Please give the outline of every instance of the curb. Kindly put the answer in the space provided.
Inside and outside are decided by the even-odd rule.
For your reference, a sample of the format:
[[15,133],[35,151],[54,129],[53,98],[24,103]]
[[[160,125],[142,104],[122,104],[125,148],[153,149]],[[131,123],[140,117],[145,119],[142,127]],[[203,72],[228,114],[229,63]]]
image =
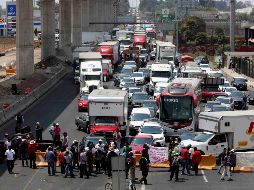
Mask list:
[[67,73],[67,69],[64,67],[62,67],[60,71],[44,83],[43,84],[39,86],[30,93],[19,100],[13,104],[6,108],[0,111],[0,127],[7,122],[13,118],[17,113],[22,111],[38,100],[41,97],[48,92],[51,88],[57,84],[59,80],[63,78]]

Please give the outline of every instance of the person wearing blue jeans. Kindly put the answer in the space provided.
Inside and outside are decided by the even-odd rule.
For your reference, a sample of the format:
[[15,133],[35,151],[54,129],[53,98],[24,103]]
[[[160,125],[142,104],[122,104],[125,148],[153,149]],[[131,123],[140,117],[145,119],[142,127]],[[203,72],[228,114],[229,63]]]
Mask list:
[[182,159],[182,174],[185,174],[185,168],[186,170],[188,175],[190,175],[189,166],[189,162],[188,164],[189,161],[184,159],[183,161]]
[[69,175],[73,178],[74,177],[72,163],[73,159],[72,158],[72,153],[71,155],[70,151],[66,151],[65,156],[64,155],[66,165],[65,170],[65,176],[63,177],[67,178],[68,174],[69,173],[71,174]]
[[53,149],[52,147],[48,147],[48,149],[45,155],[45,159],[47,160],[48,164],[48,175],[52,176],[51,175],[51,171],[52,171],[52,175],[55,175],[55,153],[54,155]]

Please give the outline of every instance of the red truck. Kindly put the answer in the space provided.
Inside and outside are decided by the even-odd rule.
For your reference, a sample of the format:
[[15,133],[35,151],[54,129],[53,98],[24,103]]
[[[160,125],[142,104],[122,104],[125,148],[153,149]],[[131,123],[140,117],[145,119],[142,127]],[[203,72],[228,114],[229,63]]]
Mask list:
[[136,47],[140,47],[140,49],[141,49],[145,48],[146,50],[147,46],[146,35],[134,35],[134,41],[133,45]]
[[108,42],[103,42],[98,45],[98,49],[101,55],[102,55],[102,59],[112,60],[111,61],[111,62],[114,67],[118,64],[119,60],[119,42],[117,41],[106,41]]

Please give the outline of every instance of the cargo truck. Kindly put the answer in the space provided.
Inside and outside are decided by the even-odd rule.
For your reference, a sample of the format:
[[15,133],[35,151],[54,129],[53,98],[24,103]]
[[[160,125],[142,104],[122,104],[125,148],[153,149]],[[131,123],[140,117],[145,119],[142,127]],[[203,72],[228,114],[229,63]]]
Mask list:
[[197,147],[202,153],[206,154],[210,154],[218,156],[222,152],[224,148],[228,148],[232,149],[233,148],[237,151],[243,151],[254,150],[254,110],[250,110],[246,111],[237,111],[215,112],[201,112],[199,116],[199,130],[204,131],[198,135],[191,140],[182,141],[183,145],[186,146],[190,144],[194,147]]
[[83,53],[79,53],[80,71],[80,92],[81,94],[85,93],[89,93],[94,89],[104,88],[103,87],[102,78],[102,57],[99,52],[81,52]]
[[102,59],[112,60],[111,61],[111,62],[114,68],[116,68],[116,67],[119,62],[119,57],[120,59],[119,52],[119,42],[117,41],[106,41],[108,42],[103,42],[98,45],[98,48],[100,53],[102,57]]
[[161,60],[167,60],[169,63],[174,64],[176,52],[176,47],[173,43],[169,42],[156,41],[156,62],[161,62]]
[[128,117],[128,95],[127,91],[120,90],[116,89],[104,89],[100,90],[95,90],[89,94],[88,98],[89,104],[89,108],[88,112],[89,116],[90,130],[91,133],[105,133],[113,135],[114,132],[119,131],[122,133],[122,136],[125,136],[126,132],[126,125]]

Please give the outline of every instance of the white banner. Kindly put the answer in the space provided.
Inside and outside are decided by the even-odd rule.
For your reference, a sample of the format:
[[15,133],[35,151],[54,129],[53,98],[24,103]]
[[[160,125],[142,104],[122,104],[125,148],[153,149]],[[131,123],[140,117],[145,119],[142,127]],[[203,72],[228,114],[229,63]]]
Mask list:
[[149,150],[149,158],[151,163],[161,163],[167,161],[168,161],[168,148],[166,147],[155,147],[151,146]]

